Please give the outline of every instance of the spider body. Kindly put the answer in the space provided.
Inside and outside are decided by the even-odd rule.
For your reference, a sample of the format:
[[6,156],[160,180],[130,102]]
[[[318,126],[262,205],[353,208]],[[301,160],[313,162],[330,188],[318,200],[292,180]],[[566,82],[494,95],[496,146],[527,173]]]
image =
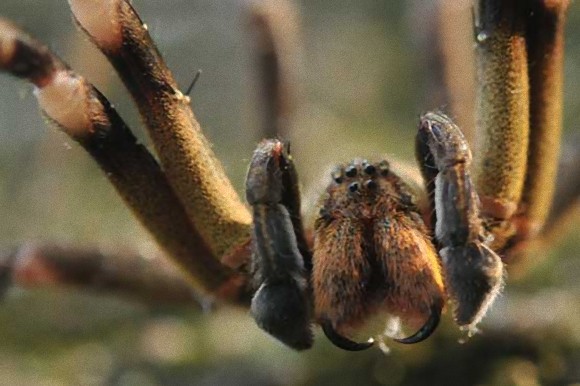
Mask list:
[[[370,315],[386,311],[409,321],[425,324],[434,310],[438,319],[445,297],[440,265],[429,233],[414,202],[414,197],[408,186],[390,170],[386,160],[373,165],[361,160],[356,160],[336,171],[323,199],[320,215],[315,224],[315,233],[312,280],[316,318],[329,323],[341,335],[352,336],[365,325]],[[372,336],[379,336],[384,331],[374,331]]]
[[[352,351],[369,348],[373,338],[384,335],[388,315],[401,317],[408,325],[421,326],[415,335],[397,341],[404,343],[415,343],[426,339],[437,327],[446,298],[446,286],[455,305],[455,317],[459,325],[473,331],[500,290],[503,274],[503,262],[487,245],[494,239],[487,235],[480,217],[479,200],[470,178],[470,150],[459,128],[443,113],[428,113],[421,118],[416,144],[418,161],[424,177],[428,200],[419,200],[420,192],[416,192],[390,169],[388,160],[373,163],[360,159],[337,167],[322,199],[319,217],[315,222],[312,261],[309,252],[303,250],[305,260],[296,241],[303,238],[300,216],[296,172],[290,157],[279,140],[264,140],[255,152],[248,172],[246,196],[253,209],[253,277],[258,279],[252,305],[252,312],[259,326],[285,342],[298,331],[302,338],[290,345],[302,349],[311,344],[307,316],[311,302],[313,306],[313,320],[320,324],[328,338],[339,347]],[[366,334],[369,343],[356,343],[351,339]],[[297,321],[288,329],[288,320]]]

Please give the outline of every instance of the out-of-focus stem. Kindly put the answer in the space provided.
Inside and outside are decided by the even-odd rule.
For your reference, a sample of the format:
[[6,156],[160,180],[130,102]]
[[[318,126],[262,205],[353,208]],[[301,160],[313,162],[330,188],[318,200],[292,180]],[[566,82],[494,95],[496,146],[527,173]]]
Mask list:
[[297,73],[299,66],[299,38],[297,9],[291,2],[284,0],[276,1],[261,1],[252,3],[249,10],[250,23],[254,33],[254,48],[261,90],[260,98],[262,117],[262,129],[260,134],[264,138],[286,138],[289,134],[291,118],[297,107],[299,90]]
[[473,144],[475,136],[475,93],[476,87],[475,83],[474,58],[473,48],[472,1],[464,0],[438,0],[437,25],[435,33],[438,41],[437,46],[440,52],[442,63],[442,70],[450,104],[450,111],[455,121],[462,131],[469,144]]
[[538,234],[547,219],[554,196],[562,125],[564,41],[564,33],[565,15],[569,2],[565,0],[533,0],[527,27],[527,41],[530,87],[530,139],[527,164],[528,169],[522,199],[523,212],[518,223],[518,238],[522,239],[531,238]]
[[25,245],[12,252],[0,253],[0,289],[4,291],[13,286],[24,288],[55,287],[73,287],[100,293],[109,293],[116,296],[126,296],[149,304],[168,305],[186,305],[190,306],[198,304],[196,296],[190,284],[180,270],[161,256],[148,258],[134,254],[120,253],[112,254],[104,253],[97,249],[74,248],[51,245]]

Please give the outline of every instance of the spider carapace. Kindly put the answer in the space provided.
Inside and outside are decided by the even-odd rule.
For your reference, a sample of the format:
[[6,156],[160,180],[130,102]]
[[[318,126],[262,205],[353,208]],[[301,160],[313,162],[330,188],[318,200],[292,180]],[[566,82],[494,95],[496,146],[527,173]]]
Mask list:
[[[254,211],[253,239],[254,251],[252,263],[256,290],[252,303],[251,311],[259,326],[291,347],[304,350],[312,345],[311,323],[319,324],[330,341],[341,348],[354,351],[368,348],[384,334],[389,316],[398,316],[408,325],[420,328],[413,336],[395,340],[401,343],[417,343],[429,337],[437,327],[447,298],[453,302],[455,320],[461,326],[473,331],[502,286],[503,266],[501,260],[488,246],[491,242],[479,216],[479,200],[470,178],[471,154],[460,129],[442,113],[428,113],[421,118],[416,144],[418,162],[425,181],[425,192],[416,191],[393,171],[386,159],[375,163],[358,159],[336,168],[320,204],[320,213],[315,222],[312,255],[302,225],[296,172],[290,155],[284,144],[277,140],[264,140],[254,154],[247,178],[247,198]],[[369,338],[363,344],[354,341]]]

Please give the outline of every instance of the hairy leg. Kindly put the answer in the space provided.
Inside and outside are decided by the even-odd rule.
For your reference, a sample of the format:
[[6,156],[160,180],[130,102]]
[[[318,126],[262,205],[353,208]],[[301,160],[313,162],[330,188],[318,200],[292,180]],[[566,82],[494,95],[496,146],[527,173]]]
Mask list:
[[562,121],[563,45],[563,28],[569,0],[508,1],[480,0],[476,20],[479,97],[477,113],[478,117],[478,134],[475,179],[482,203],[482,212],[487,217],[485,226],[494,234],[493,248],[512,261],[511,251],[522,252],[522,244],[540,234],[549,214],[554,197]]

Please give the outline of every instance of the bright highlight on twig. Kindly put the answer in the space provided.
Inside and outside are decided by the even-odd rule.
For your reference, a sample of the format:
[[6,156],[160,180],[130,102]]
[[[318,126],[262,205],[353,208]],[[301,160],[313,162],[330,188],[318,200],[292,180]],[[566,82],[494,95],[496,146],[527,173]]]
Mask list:
[[87,31],[88,35],[92,37],[101,48],[109,50],[117,49],[122,42],[122,38],[121,29],[119,21],[119,0],[68,0],[74,16],[81,27]]
[[57,72],[49,84],[41,88],[35,88],[35,94],[43,111],[63,129],[68,134],[75,138],[88,133],[87,128],[92,126],[89,116],[89,112],[87,108],[90,103],[88,89],[81,78],[73,75],[66,70],[62,70]]

